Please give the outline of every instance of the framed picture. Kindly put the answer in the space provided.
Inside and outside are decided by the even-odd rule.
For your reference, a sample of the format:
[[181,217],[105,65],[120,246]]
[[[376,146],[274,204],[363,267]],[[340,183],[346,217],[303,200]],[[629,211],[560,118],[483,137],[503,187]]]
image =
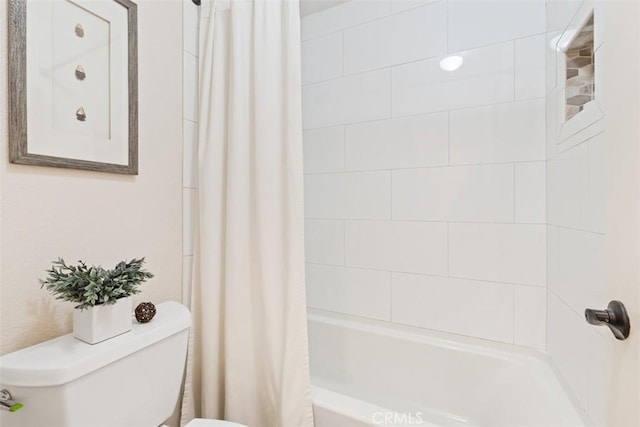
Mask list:
[[77,169],[134,175],[138,173],[137,38],[137,5],[129,0],[9,0],[9,157],[11,163]]

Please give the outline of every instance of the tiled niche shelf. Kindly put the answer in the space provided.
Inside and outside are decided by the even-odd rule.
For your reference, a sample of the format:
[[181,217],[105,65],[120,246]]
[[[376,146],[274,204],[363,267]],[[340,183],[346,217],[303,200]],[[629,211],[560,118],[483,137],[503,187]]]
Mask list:
[[603,31],[600,23],[602,15],[602,7],[599,3],[583,2],[567,27],[560,36],[556,45],[557,59],[556,63],[558,80],[561,89],[557,93],[557,135],[556,144],[566,149],[604,131],[602,100],[602,86],[598,84],[598,78],[602,75],[601,70],[602,64],[599,60],[603,43]]
[[565,120],[569,120],[583,110],[585,105],[595,99],[594,68],[595,70],[594,57],[594,17],[592,13],[588,20],[580,30],[565,52],[566,64]]

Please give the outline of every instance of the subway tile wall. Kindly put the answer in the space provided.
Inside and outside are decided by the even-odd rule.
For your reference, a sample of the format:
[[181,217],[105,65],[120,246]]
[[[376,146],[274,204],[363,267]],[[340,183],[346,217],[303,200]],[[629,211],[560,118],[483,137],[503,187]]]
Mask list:
[[[575,127],[575,135],[563,141],[560,130],[565,122],[564,100],[565,54],[556,50],[553,41],[558,40],[565,31],[575,31],[577,23],[588,17],[593,11],[597,30],[595,34],[596,57],[605,49],[603,26],[605,18],[598,3],[588,0],[547,0],[547,65],[547,83],[545,87],[547,99],[547,207],[547,263],[548,267],[547,290],[547,348],[549,354],[582,408],[596,427],[606,425],[606,406],[607,400],[604,370],[606,341],[612,339],[607,328],[595,328],[584,321],[584,309],[588,307],[603,307],[612,298],[607,293],[605,263],[605,156],[606,132],[593,133],[587,130],[597,127],[597,123],[587,123],[583,128]],[[602,74],[602,67],[613,67],[618,65],[596,61],[595,75]],[[600,100],[601,93],[596,95],[596,100],[602,109]],[[581,120],[579,112],[571,121]]]
[[183,0],[183,252],[182,300],[184,304],[190,305],[192,271],[193,263],[197,192],[198,184],[197,165],[198,145],[198,48],[200,16],[200,8],[190,0]]
[[[306,241],[308,306],[318,309],[542,349],[546,348],[546,244],[545,81],[546,45],[544,0],[509,2],[489,0],[354,0],[303,18],[302,29]],[[463,67],[451,72],[440,69],[440,60],[451,53],[464,57]]]

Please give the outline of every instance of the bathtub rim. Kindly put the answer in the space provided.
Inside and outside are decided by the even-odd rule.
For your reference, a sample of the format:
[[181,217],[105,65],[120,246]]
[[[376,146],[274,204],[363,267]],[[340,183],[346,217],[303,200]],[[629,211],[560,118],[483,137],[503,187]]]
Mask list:
[[[520,366],[530,366],[534,364],[549,371],[552,377],[556,381],[574,412],[586,427],[594,425],[582,407],[577,397],[546,351],[520,346],[513,344],[466,336],[440,331],[350,315],[309,307],[307,315],[308,322],[316,322],[341,327],[345,327],[363,332],[386,336],[395,339],[405,339],[413,342],[440,347],[449,350],[475,354],[500,360]],[[314,383],[314,376],[312,372],[311,379],[312,386]]]

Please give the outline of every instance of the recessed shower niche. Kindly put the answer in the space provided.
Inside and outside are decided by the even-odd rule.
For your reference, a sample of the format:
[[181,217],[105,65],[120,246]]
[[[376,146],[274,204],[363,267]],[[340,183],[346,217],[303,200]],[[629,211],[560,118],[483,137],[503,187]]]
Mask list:
[[553,42],[553,47],[556,52],[556,82],[557,86],[556,99],[557,135],[555,144],[568,147],[604,131],[602,100],[603,92],[602,86],[599,82],[603,75],[602,71],[603,63],[600,59],[603,51],[602,10],[601,5],[586,2],[581,5],[565,30]]
[[583,110],[585,105],[595,99],[595,88],[594,73],[595,67],[594,58],[594,17],[592,13],[589,18],[570,44],[565,52],[566,63],[565,120],[569,120]]

